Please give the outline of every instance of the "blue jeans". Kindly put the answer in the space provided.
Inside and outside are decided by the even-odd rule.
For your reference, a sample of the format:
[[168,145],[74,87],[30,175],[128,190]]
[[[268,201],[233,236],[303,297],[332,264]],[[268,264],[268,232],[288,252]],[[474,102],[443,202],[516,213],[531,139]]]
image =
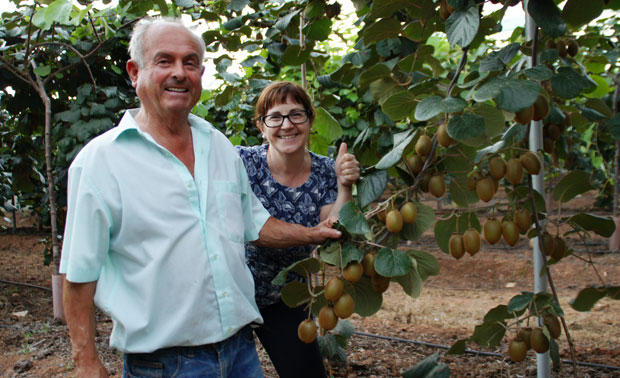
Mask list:
[[143,378],[162,377],[192,378],[199,377],[226,377],[235,378],[256,377],[263,378],[263,373],[258,357],[251,327],[246,326],[233,336],[223,341],[213,344],[198,346],[174,347],[160,349],[150,353],[123,354],[123,378],[145,377]]

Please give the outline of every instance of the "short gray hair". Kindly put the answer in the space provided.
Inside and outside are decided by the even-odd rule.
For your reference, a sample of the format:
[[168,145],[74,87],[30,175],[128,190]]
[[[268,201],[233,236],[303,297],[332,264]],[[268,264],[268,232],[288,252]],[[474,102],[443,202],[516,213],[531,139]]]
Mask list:
[[139,68],[144,67],[144,36],[147,31],[152,25],[167,24],[178,25],[188,30],[192,35],[200,47],[200,60],[202,64],[204,58],[206,47],[204,40],[199,36],[192,32],[192,30],[186,26],[180,18],[163,17],[159,18],[144,18],[137,22],[133,30],[128,49],[131,59],[137,62]]

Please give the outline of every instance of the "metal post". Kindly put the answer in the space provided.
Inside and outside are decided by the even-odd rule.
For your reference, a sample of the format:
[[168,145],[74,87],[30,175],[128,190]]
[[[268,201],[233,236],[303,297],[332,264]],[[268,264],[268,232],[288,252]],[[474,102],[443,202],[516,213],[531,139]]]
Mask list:
[[[544,267],[544,263],[537,237],[533,239],[534,281],[534,290],[536,294],[547,290],[547,282],[544,276],[540,274]],[[529,149],[534,152],[542,150],[542,121],[532,121],[530,125],[529,144]],[[537,378],[550,378],[550,359],[549,352],[542,354],[537,353]],[[524,0],[525,18],[526,41],[533,41],[536,35],[537,25],[527,12],[529,0]],[[544,166],[542,163],[540,174],[532,176],[532,180],[533,188],[545,198],[544,181]],[[528,62],[528,67],[534,67],[536,64],[536,49]],[[538,318],[538,326],[542,325],[542,319]]]

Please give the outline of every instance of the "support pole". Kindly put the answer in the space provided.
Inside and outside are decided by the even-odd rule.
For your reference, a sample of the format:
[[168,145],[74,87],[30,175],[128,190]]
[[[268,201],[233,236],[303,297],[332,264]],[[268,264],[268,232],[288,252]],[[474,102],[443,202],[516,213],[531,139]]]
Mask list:
[[[534,279],[534,289],[535,293],[543,292],[547,290],[547,279],[540,274],[544,269],[544,263],[539,244],[538,238],[534,238],[533,243]],[[535,153],[542,150],[542,121],[532,121],[530,125],[529,144],[529,149]],[[550,378],[550,360],[549,351],[543,354],[537,353],[537,378]],[[526,40],[535,42],[537,26],[527,11],[529,0],[524,0],[525,18],[525,28]],[[541,161],[541,172],[537,175],[532,175],[532,180],[533,188],[545,198],[544,177],[544,165]],[[532,55],[528,62],[528,67],[534,67],[537,63],[536,50],[534,47]],[[538,317],[537,324],[542,327],[542,319]]]

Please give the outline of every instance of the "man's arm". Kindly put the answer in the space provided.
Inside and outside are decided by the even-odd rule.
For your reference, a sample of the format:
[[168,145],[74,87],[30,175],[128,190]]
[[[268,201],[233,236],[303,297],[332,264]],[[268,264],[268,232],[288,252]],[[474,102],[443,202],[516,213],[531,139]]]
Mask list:
[[65,279],[63,289],[63,302],[66,320],[70,336],[73,360],[77,368],[77,377],[108,377],[108,374],[97,353],[95,345],[95,315],[94,296],[96,288],[96,282],[80,283],[76,283],[70,282]]
[[332,228],[331,225],[336,219],[329,218],[312,228],[306,227],[296,224],[284,222],[273,217],[269,217],[262,228],[259,233],[259,239],[253,242],[256,246],[263,246],[276,248],[280,248],[312,244],[321,244],[330,238],[335,239],[341,237],[341,232]]

